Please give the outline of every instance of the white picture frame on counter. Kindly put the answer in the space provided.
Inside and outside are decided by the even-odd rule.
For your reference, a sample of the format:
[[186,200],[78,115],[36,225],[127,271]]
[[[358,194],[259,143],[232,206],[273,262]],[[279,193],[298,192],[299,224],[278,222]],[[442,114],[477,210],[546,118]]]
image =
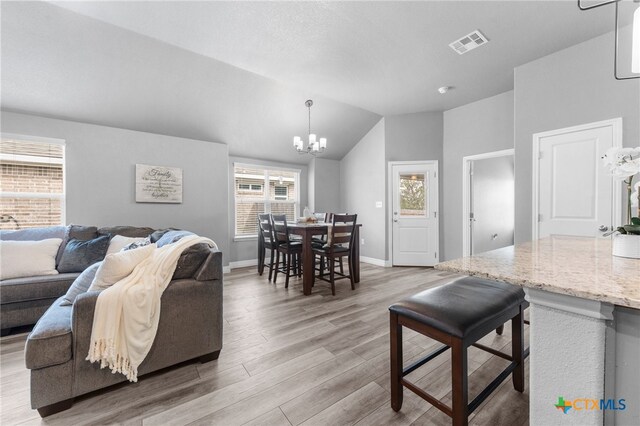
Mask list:
[[182,169],[173,167],[145,165],[146,164],[136,164],[136,178],[135,182],[136,190],[135,201],[139,203],[182,203],[183,186],[182,179]]

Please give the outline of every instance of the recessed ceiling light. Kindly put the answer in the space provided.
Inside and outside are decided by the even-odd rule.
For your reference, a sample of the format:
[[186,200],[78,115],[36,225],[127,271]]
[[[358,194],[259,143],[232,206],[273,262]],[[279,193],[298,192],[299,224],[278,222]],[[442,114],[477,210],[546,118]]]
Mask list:
[[441,94],[444,94],[448,92],[452,87],[450,86],[445,86],[438,88],[438,92]]
[[449,44],[450,47],[459,54],[461,55],[470,51],[480,46],[486,44],[489,40],[478,30],[476,30],[463,37]]

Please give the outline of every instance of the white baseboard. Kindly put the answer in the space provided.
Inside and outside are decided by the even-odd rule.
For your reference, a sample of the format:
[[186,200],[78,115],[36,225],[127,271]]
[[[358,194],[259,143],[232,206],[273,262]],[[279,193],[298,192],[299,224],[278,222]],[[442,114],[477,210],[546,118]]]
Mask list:
[[383,267],[391,267],[392,265],[390,260],[385,260],[374,258],[364,256],[360,256],[360,260],[361,262],[370,264]]
[[223,274],[226,274],[231,272],[231,270],[230,266],[223,266]]
[[[247,259],[249,260],[244,260],[232,262],[229,263],[229,267],[231,270],[244,267],[255,266],[258,264],[258,259]],[[267,259],[264,261],[268,261],[268,257]]]

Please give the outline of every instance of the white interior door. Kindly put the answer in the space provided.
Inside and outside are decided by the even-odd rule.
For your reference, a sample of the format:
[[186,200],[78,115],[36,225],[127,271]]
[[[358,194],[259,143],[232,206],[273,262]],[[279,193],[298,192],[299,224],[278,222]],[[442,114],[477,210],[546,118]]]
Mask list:
[[[551,235],[565,235],[599,237],[617,223],[617,217],[614,211],[619,203],[614,201],[613,180],[601,159],[608,149],[621,143],[621,119],[617,119],[534,135],[534,148],[538,148],[538,222],[534,229],[534,238],[540,238]],[[536,203],[534,198],[534,213]]]
[[392,164],[392,226],[393,266],[434,266],[438,261],[438,177],[437,162],[424,162],[408,164]]

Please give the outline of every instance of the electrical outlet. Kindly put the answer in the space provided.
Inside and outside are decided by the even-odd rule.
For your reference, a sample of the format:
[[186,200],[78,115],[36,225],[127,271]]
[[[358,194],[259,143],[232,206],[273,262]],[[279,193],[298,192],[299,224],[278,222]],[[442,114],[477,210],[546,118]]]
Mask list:
[[383,206],[383,205],[382,201],[376,201],[375,206],[377,208],[382,208]]
[[361,245],[364,245],[365,244],[365,240],[363,237],[361,240]]

